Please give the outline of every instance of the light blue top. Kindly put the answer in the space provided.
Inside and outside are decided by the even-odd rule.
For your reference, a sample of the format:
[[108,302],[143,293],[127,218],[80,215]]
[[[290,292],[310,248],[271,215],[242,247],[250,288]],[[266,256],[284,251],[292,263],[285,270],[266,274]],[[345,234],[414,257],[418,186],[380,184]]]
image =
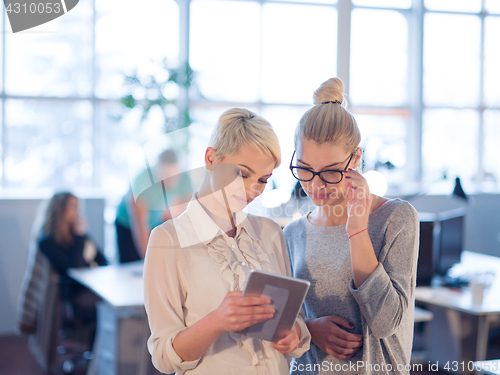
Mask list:
[[168,208],[168,204],[173,204],[176,198],[185,196],[189,200],[193,194],[192,189],[191,180],[187,174],[182,173],[178,182],[174,187],[164,192],[161,182],[156,183],[152,182],[152,177],[149,170],[143,170],[136,178],[133,183],[132,187],[122,199],[117,208],[116,221],[119,224],[130,229],[130,210],[129,203],[132,198],[132,192],[134,192],[134,196],[140,199],[143,204],[142,208],[147,209],[149,214],[148,222],[151,229],[159,225],[164,221],[163,218],[164,213]]

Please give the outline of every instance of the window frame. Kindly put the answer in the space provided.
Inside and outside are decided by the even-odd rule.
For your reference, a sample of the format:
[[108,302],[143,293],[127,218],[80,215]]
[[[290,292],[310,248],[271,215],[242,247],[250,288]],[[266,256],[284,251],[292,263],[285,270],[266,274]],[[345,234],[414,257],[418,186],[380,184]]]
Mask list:
[[[481,4],[481,11],[477,13],[425,9],[424,0],[412,0],[412,7],[407,9],[400,8],[353,5],[352,0],[340,0],[331,3],[299,1],[261,0],[222,0],[226,1],[236,1],[255,2],[261,5],[268,3],[325,7],[333,7],[337,9],[337,75],[344,81],[346,92],[350,92],[350,61],[351,33],[342,31],[351,30],[351,16],[354,9],[389,10],[399,12],[408,19],[408,106],[352,106],[351,111],[356,114],[403,116],[409,118],[406,139],[407,152],[406,179],[408,186],[418,187],[422,185],[423,168],[422,151],[423,112],[428,109],[445,108],[459,109],[452,106],[436,106],[426,105],[423,100],[424,20],[428,13],[467,15],[479,17],[481,26],[479,88],[479,105],[467,108],[477,111],[479,120],[477,152],[477,174],[472,182],[483,182],[485,174],[485,110],[500,110],[500,106],[487,106],[484,93],[485,85],[485,25],[487,17],[500,17],[500,14],[487,12],[485,0]],[[65,101],[66,100],[89,100],[93,106],[92,131],[93,152],[92,161],[93,170],[92,188],[100,188],[99,162],[103,155],[97,146],[100,135],[98,109],[99,103],[118,100],[114,99],[96,97],[96,71],[97,67],[95,38],[96,16],[96,0],[92,0],[93,14],[91,18],[92,48],[91,85],[90,95],[82,97],[53,97],[8,95],[5,90],[5,80],[6,74],[5,55],[6,33],[2,34],[2,55],[0,99],[1,103],[0,128],[1,149],[0,154],[0,189],[9,189],[9,184],[6,169],[6,156],[8,152],[5,104],[8,99]],[[179,11],[179,62],[189,61],[190,35],[190,10],[191,0],[177,0]],[[195,108],[202,108],[207,105],[224,107],[230,104],[250,105],[260,111],[266,106],[278,105],[283,106],[290,105],[308,108],[309,104],[265,103],[261,101],[250,103],[236,103],[199,100],[190,102],[186,91],[182,89],[180,93],[182,106],[191,106]],[[5,11],[2,16],[3,26],[7,21]]]

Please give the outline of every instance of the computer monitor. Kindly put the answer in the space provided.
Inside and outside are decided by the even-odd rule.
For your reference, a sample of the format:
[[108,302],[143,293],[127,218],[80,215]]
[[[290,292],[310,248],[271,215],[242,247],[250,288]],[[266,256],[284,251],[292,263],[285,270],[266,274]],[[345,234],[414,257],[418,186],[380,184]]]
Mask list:
[[437,215],[432,213],[425,213],[419,212],[420,229],[419,244],[419,252],[417,268],[417,286],[430,286],[433,277],[435,273],[434,259],[434,255],[437,250],[437,244],[438,242],[436,237],[437,233],[435,233],[436,225]]
[[438,275],[444,276],[453,265],[460,262],[460,258],[464,247],[464,222],[466,210],[462,208],[444,212],[437,214],[437,230],[439,234],[438,239],[438,250],[436,255],[435,270]]
[[450,268],[456,263],[460,262],[460,257],[463,250],[463,241],[465,209],[460,208],[455,210],[448,211],[437,214],[419,212],[420,229],[419,248],[419,255],[417,267],[417,286],[430,286],[434,276],[445,276]]

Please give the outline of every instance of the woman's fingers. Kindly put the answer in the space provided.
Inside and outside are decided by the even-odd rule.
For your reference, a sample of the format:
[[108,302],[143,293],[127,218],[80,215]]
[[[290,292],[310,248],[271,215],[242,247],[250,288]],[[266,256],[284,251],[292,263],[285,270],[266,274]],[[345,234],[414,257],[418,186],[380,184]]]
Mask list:
[[287,336],[281,339],[277,342],[275,343],[278,345],[289,345],[299,340],[300,328],[296,329],[296,328],[295,324],[294,326]]
[[218,309],[221,323],[222,329],[226,331],[237,331],[248,327],[252,325],[272,318],[274,313],[274,307],[268,306],[271,302],[269,298],[253,297],[241,297],[241,292],[229,292]]
[[222,303],[223,304],[227,301],[228,306],[232,308],[237,307],[250,307],[254,306],[272,308],[269,306],[265,306],[270,304],[271,300],[266,297],[241,297],[242,291],[238,291],[236,292],[231,292],[227,293],[225,299]]
[[364,179],[364,177],[360,173],[353,169],[350,169],[350,168],[343,172],[343,173],[345,177],[351,179],[355,178],[359,178]]
[[363,342],[362,343],[363,336],[359,334],[355,334],[348,332],[338,326],[341,326],[350,329],[355,327],[346,319],[342,317],[333,315],[328,317],[328,320],[334,323],[329,330],[330,332],[328,340],[328,345],[334,345],[338,347],[351,350],[352,349],[356,349],[356,351],[362,346]]
[[236,315],[227,317],[225,328],[224,330],[227,331],[232,332],[241,330],[261,322],[272,318],[274,314],[259,314],[257,315]]
[[[247,327],[261,322],[269,319],[273,317],[273,314],[264,314],[260,315],[246,315],[248,316],[243,315],[235,318],[235,324],[245,325]],[[244,328],[239,328],[242,329]]]
[[336,324],[344,327],[350,329],[354,328],[354,325],[351,323],[346,319],[342,317],[334,315],[328,316],[328,320]]
[[293,350],[297,348],[298,346],[298,338],[293,334],[289,334],[288,336],[282,339],[275,343],[272,343],[272,347],[283,350],[283,349],[287,349],[295,345],[297,345]]
[[239,304],[241,306],[251,306],[264,305],[268,305],[272,302],[269,298],[255,297],[240,297],[242,298],[235,299],[235,302]]
[[349,202],[351,203],[357,200],[368,200],[370,196],[370,192],[365,180],[361,177],[362,180],[346,179],[346,185],[348,196]]
[[299,326],[294,325],[294,327],[287,336],[275,343],[272,343],[271,346],[282,354],[286,355],[298,348],[300,340],[299,333],[300,335],[300,328],[296,328]]
[[332,345],[327,347],[326,350],[327,353],[332,356],[339,359],[344,359],[344,360],[352,358],[359,349],[358,350],[346,349],[337,346],[333,344]]
[[349,170],[344,172],[344,173],[346,180],[346,184],[347,184],[352,187],[350,188],[358,189],[362,188],[367,189],[368,185],[367,181],[361,174],[356,171],[352,170]]
[[372,197],[366,179],[359,173],[353,170],[349,170],[344,172],[346,180],[346,184],[348,195],[348,215],[347,230],[348,234],[356,233],[367,227],[368,217],[371,211]]
[[362,342],[363,336],[358,334],[354,334],[346,331],[337,326],[338,327],[334,327],[330,330],[331,334],[343,340],[347,341],[358,342]]
[[285,344],[272,343],[271,346],[279,352],[284,355],[286,355],[295,350],[298,348],[299,340],[293,340],[295,341]]
[[263,317],[263,316],[268,317],[268,316],[272,317],[275,311],[273,307],[265,306],[237,306],[233,307],[229,307],[228,311],[228,315],[232,317],[236,317],[249,318],[255,317],[255,319],[259,319]]
[[240,298],[235,298],[230,301],[228,305],[230,314],[245,315],[274,314],[274,308],[269,305],[271,301],[267,298],[242,297]]
[[243,307],[231,309],[229,312],[229,315],[238,316],[243,316],[250,317],[254,316],[258,318],[262,316],[266,316],[270,315],[272,317],[274,313],[274,308],[270,307],[251,306],[249,307]]
[[352,350],[356,349],[355,351],[361,347],[363,346],[363,342],[358,340],[354,341],[350,340],[346,340],[334,335],[331,335],[329,339],[329,345],[335,345],[341,348]]
[[336,358],[343,359],[347,359],[352,358],[357,351],[363,346],[363,336],[358,334],[354,334],[347,331],[340,327],[351,329],[355,327],[346,319],[339,316],[332,315],[317,319],[309,320],[308,323],[308,327],[311,333],[313,342],[326,352]]

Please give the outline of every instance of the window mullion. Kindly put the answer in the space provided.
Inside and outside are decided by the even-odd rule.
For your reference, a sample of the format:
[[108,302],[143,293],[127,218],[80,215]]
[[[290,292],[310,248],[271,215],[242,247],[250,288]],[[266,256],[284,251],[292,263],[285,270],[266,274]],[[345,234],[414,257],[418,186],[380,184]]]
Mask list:
[[423,0],[414,0],[412,5],[413,11],[410,16],[409,28],[409,49],[410,57],[408,60],[409,90],[409,94],[411,110],[411,119],[407,133],[407,151],[408,169],[407,181],[413,182],[421,182],[422,178],[422,144],[423,128],[422,124],[423,102],[423,41],[424,15]]
[[337,7],[337,27],[338,25],[337,34],[337,77],[343,80],[345,92],[350,93],[350,61],[351,39],[351,28],[352,0],[339,0]]
[[[179,8],[179,60],[180,66],[190,62],[190,12],[191,0],[176,0]],[[179,114],[183,114],[186,109],[189,108],[190,103],[189,94],[187,88],[181,85],[179,88],[179,95],[176,103]]]
[[96,49],[96,1],[92,0],[93,15],[92,16],[92,29],[91,33],[92,53],[91,80],[91,91],[92,119],[92,146],[93,150],[92,155],[92,186],[96,188],[100,187],[100,171],[97,167],[101,165],[100,160],[101,156],[99,142],[98,125],[97,127],[98,118],[97,113],[98,113],[96,97],[95,93],[96,89],[97,70]]
[[479,182],[483,180],[485,175],[484,160],[484,119],[485,101],[484,94],[485,72],[485,21],[486,19],[485,0],[482,0],[480,17],[481,23],[480,48],[480,69],[479,80],[480,78],[479,87],[479,107],[478,111],[479,123],[477,144],[478,148],[478,162],[476,180]]
[[[5,76],[6,78],[5,69],[5,54],[6,32],[2,32],[2,57],[2,67],[1,72],[2,76],[1,99],[1,122],[0,126],[1,145],[0,163],[2,172],[1,176],[0,185],[1,188],[6,188],[7,186],[6,172],[5,168],[6,164],[5,161],[7,150],[6,151],[7,144],[6,140],[5,107]],[[5,31],[6,27],[5,25],[6,19],[5,12],[2,12],[2,25]]]

